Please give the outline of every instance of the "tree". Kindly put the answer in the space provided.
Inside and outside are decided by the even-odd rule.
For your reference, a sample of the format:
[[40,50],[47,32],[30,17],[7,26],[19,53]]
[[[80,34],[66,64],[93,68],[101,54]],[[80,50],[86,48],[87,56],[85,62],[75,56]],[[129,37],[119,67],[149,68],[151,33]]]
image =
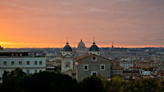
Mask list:
[[76,79],[71,78],[69,75],[61,74],[62,73],[48,72],[44,71],[42,72],[36,73],[32,75],[25,77],[24,78],[21,83],[22,87],[25,92],[77,92],[78,83],[77,83]]
[[0,82],[0,92],[2,92],[2,84]]
[[2,76],[2,88],[3,92],[21,92],[22,90],[20,87],[20,82],[21,78],[22,78],[27,75],[21,70],[23,69],[17,68],[13,71],[9,72],[10,71],[5,71]]
[[125,83],[126,84],[122,86],[120,90],[120,92],[162,92],[161,86],[159,81],[154,79],[137,79],[139,80],[135,80]]
[[3,50],[3,47],[0,46],[0,50]]
[[105,87],[105,92],[108,92],[110,88],[111,84],[111,80],[110,82],[107,78],[100,75],[97,76],[102,80],[103,84],[104,89]]
[[61,65],[57,66],[56,66],[54,70],[54,71],[58,73],[61,72]]
[[163,82],[162,80],[161,85],[162,92],[164,92],[164,80]]
[[82,80],[79,84],[79,91],[77,92],[105,92],[105,88],[104,88],[102,79],[100,77],[92,76],[91,77],[87,77]]
[[110,82],[111,82],[110,85],[107,86],[110,86],[108,92],[118,92],[121,87],[123,82],[122,81],[118,76],[116,76],[112,78]]

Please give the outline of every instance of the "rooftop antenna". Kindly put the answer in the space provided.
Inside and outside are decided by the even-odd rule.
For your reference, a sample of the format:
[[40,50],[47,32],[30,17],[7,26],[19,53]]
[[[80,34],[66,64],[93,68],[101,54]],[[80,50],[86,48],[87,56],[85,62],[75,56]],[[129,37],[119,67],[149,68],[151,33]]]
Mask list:
[[68,41],[68,36],[67,38],[67,43]]
[[93,37],[93,45],[95,45],[95,37]]
[[113,40],[112,43],[112,48],[114,48],[113,44]]
[[69,44],[68,41],[68,36],[67,39],[67,44],[66,42],[67,46]]
[[93,42],[95,42],[95,37],[93,37]]

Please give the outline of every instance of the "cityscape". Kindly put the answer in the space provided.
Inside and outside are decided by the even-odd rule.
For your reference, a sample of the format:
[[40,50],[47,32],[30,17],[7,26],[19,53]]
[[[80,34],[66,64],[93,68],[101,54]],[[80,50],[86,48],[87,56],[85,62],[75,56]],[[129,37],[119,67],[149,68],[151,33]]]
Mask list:
[[164,92],[164,39],[163,35],[164,29],[164,5],[163,7],[164,1],[160,0],[117,0],[113,1],[101,0],[88,0],[84,1],[76,0],[37,0],[33,1],[11,0],[0,0],[0,26],[0,92]]

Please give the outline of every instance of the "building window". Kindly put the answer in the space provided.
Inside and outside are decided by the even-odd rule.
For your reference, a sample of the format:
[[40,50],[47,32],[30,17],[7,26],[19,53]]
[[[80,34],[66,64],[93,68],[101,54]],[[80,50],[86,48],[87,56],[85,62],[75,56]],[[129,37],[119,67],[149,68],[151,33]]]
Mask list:
[[14,56],[14,54],[11,54],[11,56]]
[[19,61],[19,65],[22,65],[22,61]]
[[84,64],[86,65],[83,65],[83,69],[84,71],[88,71],[89,69],[89,68],[88,64]]
[[97,57],[94,56],[90,59],[93,61],[97,61]]
[[27,60],[26,65],[30,65],[30,61],[28,61]]
[[72,76],[76,76],[76,73],[72,73]]
[[91,71],[91,76],[97,76],[97,71]]
[[70,68],[70,62],[66,62],[65,65],[66,69],[67,67]]
[[39,64],[42,65],[42,61],[40,61]]
[[4,65],[7,65],[7,63],[8,62],[4,61]]
[[100,66],[100,70],[103,71],[105,70],[105,64],[101,64]]
[[30,70],[26,70],[26,73],[29,74],[30,72]]
[[37,61],[35,61],[35,65],[37,65]]
[[12,60],[11,65],[14,65],[14,61],[13,62]]
[[37,70],[35,70],[35,73],[37,73]]

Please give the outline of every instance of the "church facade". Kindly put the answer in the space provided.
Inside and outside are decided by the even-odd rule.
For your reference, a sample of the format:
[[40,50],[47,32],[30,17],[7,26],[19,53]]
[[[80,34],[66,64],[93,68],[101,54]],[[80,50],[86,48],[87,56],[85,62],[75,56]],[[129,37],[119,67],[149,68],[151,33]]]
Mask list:
[[106,58],[101,56],[100,53],[99,49],[95,43],[94,41],[93,44],[90,48],[87,54],[85,54],[76,58],[76,65],[77,63],[76,67],[77,65],[76,72],[77,75],[76,78],[79,82],[80,81],[86,77],[93,76],[93,75],[96,76],[102,76],[107,78],[110,79],[111,75],[111,71],[110,60]]
[[[101,56],[100,54],[100,50],[99,49],[95,43],[94,41],[93,44],[89,49],[89,51],[87,51],[81,55],[80,53],[79,56],[75,58],[74,56],[74,52],[67,42],[65,47],[64,47],[62,52],[61,69],[61,73],[67,74],[73,77],[74,75],[75,77],[78,81],[79,81],[85,78],[86,77],[92,76],[93,75],[97,76],[99,75],[105,77],[109,79],[111,76],[111,69],[110,60],[106,58]],[[82,39],[78,46],[78,48],[82,50],[86,49],[85,44],[83,44]]]

